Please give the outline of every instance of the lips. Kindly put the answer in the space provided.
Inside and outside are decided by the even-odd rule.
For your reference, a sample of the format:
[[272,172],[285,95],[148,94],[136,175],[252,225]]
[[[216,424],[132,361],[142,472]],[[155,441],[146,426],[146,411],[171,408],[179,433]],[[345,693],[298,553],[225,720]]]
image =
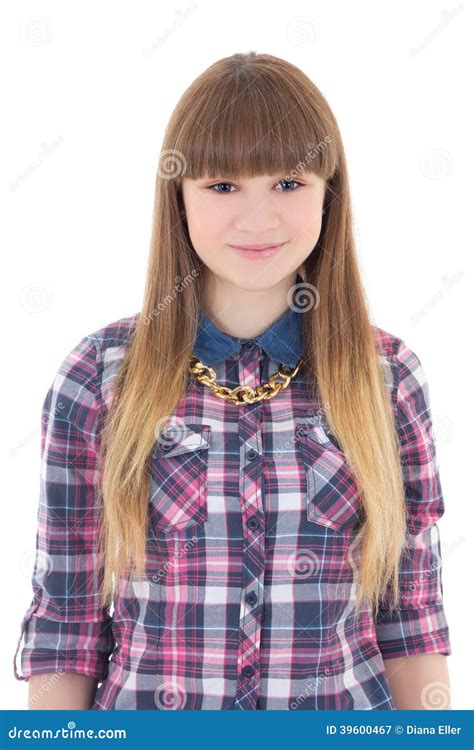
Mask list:
[[232,249],[243,258],[247,260],[253,260],[251,259],[263,260],[277,254],[286,243],[284,242],[279,244],[269,245],[256,245],[238,246],[230,245],[231,250]]
[[244,245],[233,245],[231,246],[238,249],[255,251],[264,250],[280,246],[285,243],[282,242],[278,243],[266,244]]

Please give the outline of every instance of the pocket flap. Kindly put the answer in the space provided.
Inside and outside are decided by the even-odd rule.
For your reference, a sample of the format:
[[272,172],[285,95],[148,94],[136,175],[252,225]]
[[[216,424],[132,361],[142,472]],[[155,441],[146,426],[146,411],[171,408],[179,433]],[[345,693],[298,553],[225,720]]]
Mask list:
[[210,425],[201,425],[179,424],[171,427],[163,431],[156,443],[153,454],[157,456],[165,456],[168,458],[182,454],[187,452],[209,447],[210,433]]
[[308,436],[311,440],[319,445],[330,448],[332,447],[336,450],[341,450],[340,446],[329,426],[329,424],[324,414],[319,411],[316,415],[299,423],[298,430],[302,436]]

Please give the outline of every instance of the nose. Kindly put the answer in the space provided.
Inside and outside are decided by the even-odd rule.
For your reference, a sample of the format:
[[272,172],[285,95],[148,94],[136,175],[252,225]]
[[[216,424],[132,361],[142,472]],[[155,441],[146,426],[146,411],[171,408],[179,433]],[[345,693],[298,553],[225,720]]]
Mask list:
[[279,226],[280,222],[280,218],[277,209],[269,197],[259,197],[255,196],[249,197],[244,203],[239,205],[234,222],[234,228],[239,231],[255,235],[255,239],[259,236],[268,237],[272,230]]

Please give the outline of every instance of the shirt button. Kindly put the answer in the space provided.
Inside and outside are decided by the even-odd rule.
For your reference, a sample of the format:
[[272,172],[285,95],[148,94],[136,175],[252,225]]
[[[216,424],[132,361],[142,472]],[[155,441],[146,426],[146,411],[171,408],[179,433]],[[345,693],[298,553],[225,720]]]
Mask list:
[[245,341],[242,345],[245,350],[250,351],[254,349],[256,345],[256,344],[254,341],[250,340],[249,341]]
[[249,518],[247,522],[247,527],[251,529],[251,530],[255,530],[259,528],[260,525],[258,517],[254,515]]
[[242,673],[245,677],[249,678],[253,676],[254,672],[255,671],[253,667],[249,665],[248,665],[243,668]]
[[246,601],[250,606],[254,606],[257,601],[257,596],[255,592],[250,592],[246,597]]
[[257,451],[256,451],[253,449],[249,449],[246,454],[247,459],[252,460],[258,455]]

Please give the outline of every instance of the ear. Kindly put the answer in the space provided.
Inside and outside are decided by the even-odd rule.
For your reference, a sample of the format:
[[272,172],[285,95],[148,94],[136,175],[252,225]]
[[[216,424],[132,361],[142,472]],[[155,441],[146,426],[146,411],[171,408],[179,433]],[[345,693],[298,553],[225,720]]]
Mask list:
[[303,281],[306,281],[306,277],[305,262],[303,262],[297,270],[297,274],[298,274],[302,277]]

